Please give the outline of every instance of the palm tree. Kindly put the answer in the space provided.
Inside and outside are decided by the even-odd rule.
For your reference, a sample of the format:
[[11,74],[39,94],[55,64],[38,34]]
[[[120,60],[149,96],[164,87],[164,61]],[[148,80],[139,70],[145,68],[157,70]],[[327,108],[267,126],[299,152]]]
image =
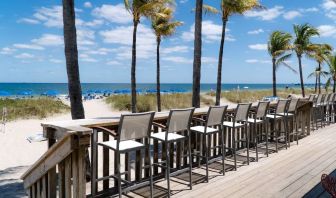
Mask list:
[[323,63],[326,62],[328,56],[332,55],[331,54],[332,47],[330,45],[326,44],[314,44],[310,47],[311,49],[308,53],[307,51],[307,56],[315,60],[318,64],[317,71],[316,69],[318,75],[316,76],[317,78],[318,92],[320,95],[321,91],[321,80],[322,68]]
[[222,81],[222,67],[223,55],[225,38],[226,26],[230,16],[234,14],[243,14],[251,9],[260,8],[262,7],[259,2],[259,0],[221,0],[221,6],[222,30],[221,39],[219,51],[218,66],[217,77],[216,98],[216,105],[220,105],[221,89]]
[[312,46],[311,39],[314,36],[318,36],[319,34],[318,30],[314,27],[313,27],[308,24],[304,24],[302,25],[294,25],[294,29],[295,37],[293,48],[296,53],[298,60],[299,65],[300,81],[302,93],[302,96],[305,97],[304,83],[303,81],[302,62],[302,55],[305,54],[310,51]]
[[157,83],[157,106],[159,113],[161,110],[161,104],[160,85],[160,46],[162,37],[167,37],[172,35],[175,33],[176,27],[182,25],[182,23],[177,21],[171,21],[172,17],[173,10],[171,8],[167,7],[161,7],[159,11],[157,12],[161,14],[155,17],[152,17],[152,27],[156,36],[157,48],[157,77],[156,75]]
[[288,52],[291,48],[291,42],[292,36],[288,33],[283,32],[279,31],[275,31],[273,32],[272,32],[269,38],[268,45],[268,52],[272,58],[272,62],[273,68],[272,66],[273,86],[273,96],[277,96],[276,83],[276,72],[277,68],[281,65],[283,65],[295,72],[297,72],[289,66],[285,61],[289,59],[290,58],[292,54]]
[[82,92],[81,88],[79,70],[78,59],[77,40],[75,20],[75,11],[74,0],[63,0],[63,14],[64,36],[65,53],[66,61],[66,65],[68,80],[68,88],[70,100],[71,107],[71,111],[72,119],[81,119],[85,118],[83,105],[82,100]]
[[[321,93],[320,83],[321,81],[320,79],[322,75],[322,77],[326,77],[330,74],[327,72],[322,70],[322,67],[319,67],[319,66],[315,68],[315,71],[309,74],[308,78],[315,77],[315,93],[317,93],[317,88],[319,85],[319,93]],[[327,82],[326,84],[328,84]]]
[[201,70],[201,66],[202,46],[202,18],[203,4],[203,0],[196,0],[195,24],[194,41],[194,51],[193,72],[193,77],[192,98],[192,106],[195,107],[200,107],[200,88]]
[[173,1],[171,0],[124,0],[124,3],[127,10],[132,14],[133,18],[133,32],[132,47],[132,51],[131,82],[131,109],[133,113],[137,111],[136,108],[136,42],[137,28],[140,21],[141,16],[150,17],[156,15],[157,8],[163,4]]
[[332,55],[330,55],[327,60],[327,63],[329,67],[329,71],[328,73],[329,77],[326,84],[330,84],[332,80],[333,82],[333,93],[335,93],[336,91],[336,54]]

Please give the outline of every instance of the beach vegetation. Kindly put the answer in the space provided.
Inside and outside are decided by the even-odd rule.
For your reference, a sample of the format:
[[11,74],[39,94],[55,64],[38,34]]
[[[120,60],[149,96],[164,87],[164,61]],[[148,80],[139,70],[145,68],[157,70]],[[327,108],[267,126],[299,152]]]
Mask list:
[[333,93],[335,93],[336,91],[336,54],[335,54],[328,56],[328,57],[326,61],[329,67],[329,71],[327,73],[328,78],[326,84],[327,85],[331,85],[329,84],[333,83]]
[[[190,105],[192,98],[192,94],[190,93],[176,93],[174,94],[164,94],[161,96],[162,104],[162,110],[167,110],[177,108],[186,108],[190,107]],[[131,109],[131,99],[130,95],[112,95],[114,96],[107,97],[104,101],[114,109],[121,111],[130,111]],[[137,108],[139,112],[156,111],[156,95],[154,94],[146,94],[144,95],[138,95]],[[206,106],[215,104],[213,103],[215,102],[211,99],[205,98],[206,97],[201,97],[202,105]]]
[[69,111],[70,107],[62,102],[62,101],[49,98],[33,98],[31,99],[0,99],[0,110],[2,111],[3,107],[7,109],[7,118],[10,122],[11,121],[19,119],[27,119],[36,118],[40,119],[57,114],[65,113]]

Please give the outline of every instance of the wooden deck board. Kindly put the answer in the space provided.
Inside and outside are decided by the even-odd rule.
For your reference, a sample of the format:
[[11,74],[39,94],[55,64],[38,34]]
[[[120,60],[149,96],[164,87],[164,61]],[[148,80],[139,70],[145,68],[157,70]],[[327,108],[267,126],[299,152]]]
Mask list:
[[[253,162],[248,165],[241,166],[237,171],[230,171],[224,176],[214,172],[210,172],[210,178],[209,183],[200,183],[193,186],[193,190],[188,190],[187,186],[175,182],[171,182],[173,197],[265,197],[302,197],[316,185],[320,182],[320,178],[323,173],[329,174],[336,169],[336,146],[335,142],[336,136],[336,125],[331,125],[314,132],[309,136],[300,140],[299,145],[294,144],[287,150],[283,149],[276,153],[270,154],[269,158],[263,157],[257,162]],[[196,173],[204,174],[204,170],[196,168],[193,171]],[[165,189],[166,183],[163,181],[159,183]],[[249,157],[254,157],[254,153]]]

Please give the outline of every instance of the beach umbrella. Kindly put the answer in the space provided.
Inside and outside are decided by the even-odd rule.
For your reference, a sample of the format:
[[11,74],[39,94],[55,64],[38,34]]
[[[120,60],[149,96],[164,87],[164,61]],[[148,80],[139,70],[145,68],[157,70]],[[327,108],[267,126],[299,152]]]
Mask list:
[[49,90],[43,93],[45,94],[42,95],[51,96],[55,96],[59,95],[59,92],[55,90]]
[[98,94],[102,94],[104,92],[101,90],[96,90],[94,93]]
[[33,94],[32,91],[21,91],[17,93],[19,94],[17,95],[24,96],[31,96]]
[[112,93],[119,94],[121,93],[121,90],[116,90]]
[[12,94],[10,92],[2,90],[0,90],[0,96],[9,96]]
[[131,91],[127,89],[123,89],[125,90],[121,90],[122,95],[123,94],[127,94],[131,93]]

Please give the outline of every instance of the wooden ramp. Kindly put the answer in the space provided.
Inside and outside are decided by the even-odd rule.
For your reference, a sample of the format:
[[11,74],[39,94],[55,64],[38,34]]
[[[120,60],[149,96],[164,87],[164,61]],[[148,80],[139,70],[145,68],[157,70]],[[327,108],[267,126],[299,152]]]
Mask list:
[[[262,155],[258,162],[253,162],[248,165],[241,165],[237,171],[228,171],[225,176],[219,174],[215,172],[211,173],[211,178],[208,183],[200,182],[194,185],[192,190],[189,190],[188,186],[184,185],[182,179],[175,177],[171,183],[172,189],[173,197],[209,197],[213,198],[234,197],[304,197],[329,197],[323,190],[319,184],[322,173],[331,174],[336,168],[336,126],[332,125],[311,133],[311,135],[300,140],[299,145],[293,142],[288,150],[284,149],[280,150],[279,153],[272,153],[268,158]],[[195,178],[200,176],[200,174],[204,174],[200,168],[195,168]],[[155,184],[157,187],[166,188],[166,183],[163,181]],[[137,197],[140,193],[130,193],[130,197]],[[160,197],[160,192],[156,190],[156,194]],[[147,188],[145,195],[149,192]],[[314,187],[317,188],[314,192]],[[254,153],[250,155],[253,157]]]

